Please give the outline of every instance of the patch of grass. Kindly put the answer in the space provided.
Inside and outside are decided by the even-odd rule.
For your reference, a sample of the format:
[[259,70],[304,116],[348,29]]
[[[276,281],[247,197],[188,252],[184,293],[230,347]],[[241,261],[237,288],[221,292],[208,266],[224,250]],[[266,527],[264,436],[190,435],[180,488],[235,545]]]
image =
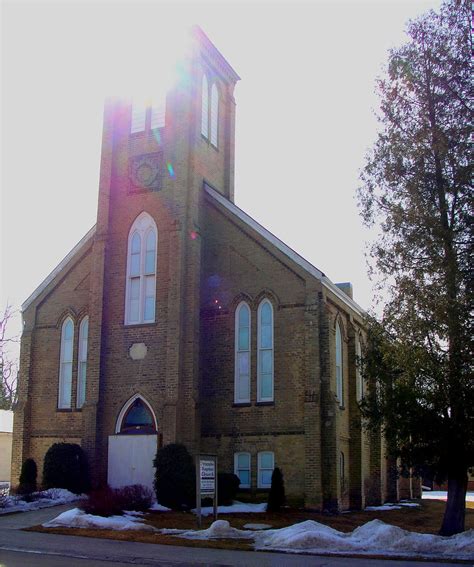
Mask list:
[[[313,520],[347,533],[374,519],[379,519],[387,523],[412,531],[422,533],[437,534],[441,525],[446,503],[438,500],[424,500],[419,507],[408,507],[397,510],[366,512],[358,511],[332,515],[291,508],[284,509],[283,513],[248,513],[220,515],[220,519],[228,520],[232,526],[241,530],[246,523],[262,523],[269,524],[274,528],[284,527],[307,520]],[[29,529],[33,531],[128,541],[197,547],[249,550],[253,549],[253,544],[247,540],[190,540],[168,535],[147,532],[60,528],[45,528],[37,526]],[[165,512],[151,511],[145,517],[146,523],[156,528],[197,529],[197,520],[195,515],[189,512]],[[466,503],[466,529],[474,529],[474,503]],[[208,528],[213,522],[212,515],[202,518],[202,529]]]

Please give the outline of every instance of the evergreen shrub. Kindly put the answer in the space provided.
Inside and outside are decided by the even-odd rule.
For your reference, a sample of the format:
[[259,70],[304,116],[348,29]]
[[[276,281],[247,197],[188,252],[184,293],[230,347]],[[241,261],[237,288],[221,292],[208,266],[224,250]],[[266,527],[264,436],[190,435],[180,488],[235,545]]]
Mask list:
[[232,473],[218,473],[218,504],[227,506],[232,504],[236,497],[237,492],[240,484],[240,480],[238,476]]
[[33,458],[29,458],[24,461],[22,465],[21,470],[19,481],[19,485],[16,492],[22,495],[27,495],[31,494],[37,490],[37,467],[36,463]]
[[157,499],[160,504],[175,510],[189,509],[194,507],[196,498],[195,485],[195,468],[193,459],[183,444],[169,444],[159,449],[153,462],[156,469],[154,485]]
[[286,500],[285,496],[285,492],[283,475],[279,467],[275,467],[272,474],[271,482],[271,486],[268,498],[267,512],[279,512],[284,505]]
[[63,488],[77,494],[80,494],[88,491],[90,486],[87,462],[85,455],[81,447],[77,444],[61,443],[54,443],[48,450],[45,456],[43,470],[43,484],[45,489],[52,488]]

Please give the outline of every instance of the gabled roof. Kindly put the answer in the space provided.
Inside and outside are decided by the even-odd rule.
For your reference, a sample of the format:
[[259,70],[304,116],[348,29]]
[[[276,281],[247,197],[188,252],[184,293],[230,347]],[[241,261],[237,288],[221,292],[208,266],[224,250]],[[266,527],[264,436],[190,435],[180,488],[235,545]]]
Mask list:
[[205,182],[204,183],[204,189],[206,193],[214,201],[220,204],[227,211],[236,217],[270,243],[286,256],[309,274],[321,282],[324,287],[332,292],[341,301],[361,316],[364,316],[365,312],[357,303],[341,290],[322,272],[256,221],[241,209]]
[[24,311],[48,286],[54,279],[66,266],[82,248],[92,240],[96,230],[96,225],[94,225],[78,243],[74,247],[33,292],[24,302],[21,306],[21,310]]

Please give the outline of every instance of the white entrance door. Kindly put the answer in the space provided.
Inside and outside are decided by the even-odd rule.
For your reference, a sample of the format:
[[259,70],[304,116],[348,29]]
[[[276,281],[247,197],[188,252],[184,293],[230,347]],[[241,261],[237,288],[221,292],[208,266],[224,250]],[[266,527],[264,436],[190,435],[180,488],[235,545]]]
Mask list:
[[154,472],[153,461],[156,455],[157,449],[157,435],[109,435],[108,462],[108,485],[114,488],[128,485],[139,484],[146,486],[153,490]]

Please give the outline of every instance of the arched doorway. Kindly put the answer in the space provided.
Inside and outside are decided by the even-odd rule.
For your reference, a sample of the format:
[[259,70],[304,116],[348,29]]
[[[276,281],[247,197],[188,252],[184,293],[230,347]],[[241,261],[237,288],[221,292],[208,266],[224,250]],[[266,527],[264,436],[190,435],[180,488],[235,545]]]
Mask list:
[[157,449],[158,434],[156,417],[150,405],[142,396],[136,394],[123,406],[116,421],[115,434],[109,436],[108,459],[108,484],[112,487],[118,487],[135,484],[141,484],[153,489],[154,471],[153,462]]

